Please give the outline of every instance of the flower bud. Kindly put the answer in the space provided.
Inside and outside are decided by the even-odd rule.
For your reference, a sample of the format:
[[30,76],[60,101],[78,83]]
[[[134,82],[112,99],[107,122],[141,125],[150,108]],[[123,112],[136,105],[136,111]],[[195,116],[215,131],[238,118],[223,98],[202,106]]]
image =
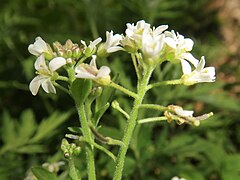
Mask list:
[[79,146],[75,148],[73,152],[74,155],[77,156],[81,153],[81,146],[80,148]]
[[115,100],[114,100],[111,105],[114,109],[116,109],[120,107],[118,102]]
[[102,93],[103,90],[102,87],[97,87],[93,88],[93,89],[91,93],[91,97],[92,96],[96,98],[99,97]]

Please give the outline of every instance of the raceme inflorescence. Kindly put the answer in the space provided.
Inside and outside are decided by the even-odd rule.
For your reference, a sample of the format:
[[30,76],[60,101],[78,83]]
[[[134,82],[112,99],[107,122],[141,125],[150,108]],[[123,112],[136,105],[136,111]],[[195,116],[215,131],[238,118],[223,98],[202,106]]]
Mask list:
[[[163,25],[156,27],[152,27],[142,19],[135,24],[128,23],[124,34],[115,34],[111,31],[106,31],[106,41],[102,43],[102,38],[98,38],[88,43],[81,39],[77,44],[68,39],[64,45],[58,42],[54,42],[52,46],[45,42],[41,37],[37,37],[34,43],[28,46],[29,52],[37,57],[34,66],[36,70],[36,77],[31,81],[29,87],[31,92],[34,96],[38,93],[40,86],[47,93],[57,93],[56,88],[64,91],[74,100],[79,117],[80,127],[77,135],[67,134],[66,138],[85,143],[84,150],[86,152],[88,177],[90,179],[96,179],[94,153],[94,149],[100,150],[111,157],[116,164],[114,179],[117,180],[121,179],[126,155],[136,125],[146,123],[164,121],[170,123],[174,121],[180,124],[186,123],[195,126],[199,126],[201,121],[206,119],[213,115],[213,113],[204,114],[196,117],[193,116],[194,111],[190,110],[184,110],[181,106],[175,105],[164,106],[157,104],[143,104],[143,99],[146,93],[153,88],[158,88],[162,86],[175,85],[182,85],[189,86],[199,83],[215,81],[215,67],[205,67],[205,59],[203,55],[198,61],[191,53],[194,43],[190,38],[186,38],[173,30],[168,31],[168,25]],[[99,60],[106,58],[118,51],[129,54],[137,77],[137,84],[134,92],[116,83],[111,75],[111,67],[105,66],[97,66]],[[105,137],[98,132],[99,126],[99,121],[105,112],[110,106],[122,113],[127,120],[124,134],[121,140],[114,139],[110,137]],[[182,71],[182,75],[178,79],[149,83],[151,77],[154,70],[164,62],[173,63],[177,65],[181,65]],[[111,102],[107,97],[108,102],[103,104],[97,102],[101,96],[103,91],[107,87],[115,89],[129,96],[129,100],[133,99],[132,109],[130,113],[126,112],[116,100]],[[80,148],[75,144],[68,143],[67,139],[63,139],[62,147],[65,156],[69,161],[70,170],[69,174],[72,179],[81,179],[81,174],[72,161],[80,152]],[[142,108],[163,111],[162,116],[142,119],[138,119],[138,113]],[[119,153],[116,155],[97,142],[106,144],[119,146]]]

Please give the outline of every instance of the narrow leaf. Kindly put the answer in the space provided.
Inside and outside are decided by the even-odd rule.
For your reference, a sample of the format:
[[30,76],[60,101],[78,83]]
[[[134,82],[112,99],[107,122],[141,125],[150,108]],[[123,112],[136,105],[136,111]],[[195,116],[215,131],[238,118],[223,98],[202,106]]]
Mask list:
[[34,167],[31,169],[33,173],[38,179],[39,180],[57,180],[57,179],[56,175],[48,171],[42,167]]

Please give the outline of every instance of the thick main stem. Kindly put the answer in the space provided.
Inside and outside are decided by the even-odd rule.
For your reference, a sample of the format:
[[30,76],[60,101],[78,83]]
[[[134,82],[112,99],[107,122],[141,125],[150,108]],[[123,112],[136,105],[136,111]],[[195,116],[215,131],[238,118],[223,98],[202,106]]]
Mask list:
[[[87,120],[84,107],[84,104],[79,104],[81,105],[77,105],[78,114],[79,116],[82,129],[84,138],[88,141],[91,142],[92,140],[90,129],[89,129]],[[93,147],[91,145],[87,144],[86,145],[86,154],[87,160],[88,178],[90,180],[95,180],[96,178],[95,170],[94,155]]]
[[124,136],[122,140],[122,141],[125,145],[126,146],[121,146],[117,159],[116,170],[115,168],[114,178],[112,179],[116,180],[120,180],[122,177],[122,175],[125,157],[129,146],[132,135],[136,125],[136,122],[140,105],[141,105],[144,97],[147,90],[147,86],[153,70],[152,69],[148,69],[145,73],[142,79],[138,81],[138,91],[137,96],[134,101],[133,108],[129,118],[127,126],[125,130]]

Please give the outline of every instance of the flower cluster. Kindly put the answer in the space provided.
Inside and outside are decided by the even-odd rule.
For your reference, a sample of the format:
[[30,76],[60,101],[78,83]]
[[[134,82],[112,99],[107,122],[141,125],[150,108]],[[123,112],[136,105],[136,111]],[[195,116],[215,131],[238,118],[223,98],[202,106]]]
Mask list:
[[[56,80],[70,81],[70,84],[76,78],[86,78],[91,79],[95,81],[101,85],[109,84],[110,80],[110,68],[103,66],[98,70],[96,66],[96,55],[94,55],[97,49],[97,45],[101,42],[101,38],[98,38],[92,42],[91,40],[88,46],[85,41],[81,41],[81,45],[72,43],[72,41],[67,39],[66,44],[62,45],[58,42],[53,42],[53,50],[50,45],[45,42],[41,37],[37,37],[34,43],[29,45],[28,49],[31,54],[37,56],[34,66],[35,67],[37,76],[30,82],[29,88],[32,94],[35,95],[37,94],[40,87],[41,86],[46,93],[56,93],[55,85],[57,85]],[[57,71],[62,67],[69,73],[69,77],[60,76]],[[88,57],[92,57],[92,60],[88,66],[88,64],[78,63],[88,58]]]
[[[102,38],[98,38],[88,44],[85,41],[81,40],[79,44],[75,43],[68,39],[64,45],[62,45],[58,42],[53,43],[53,50],[41,37],[37,37],[34,43],[28,46],[29,52],[38,57],[35,63],[35,67],[37,75],[30,83],[30,89],[33,95],[36,95],[41,85],[43,90],[48,93],[56,93],[56,90],[54,86],[56,80],[70,79],[70,83],[76,78],[82,78],[91,79],[99,85],[107,85],[111,83],[110,72],[110,67],[104,66],[97,70],[96,61],[97,57],[106,57],[111,53],[118,51],[125,51],[132,54],[136,59],[135,64],[136,72],[138,67],[142,69],[150,67],[150,66],[154,68],[164,61],[181,64],[183,73],[181,80],[184,85],[192,85],[196,83],[209,82],[215,82],[215,67],[205,67],[205,60],[203,56],[200,61],[194,57],[190,52],[192,50],[194,43],[190,38],[186,38],[182,35],[173,31],[167,31],[168,25],[162,25],[155,28],[143,20],[133,24],[128,23],[125,31],[125,35],[121,34],[114,34],[112,30],[106,32],[106,41],[101,44]],[[62,66],[68,73],[68,77],[64,78],[58,75],[57,70],[61,68]],[[83,62],[89,58],[92,59],[89,65]]]

